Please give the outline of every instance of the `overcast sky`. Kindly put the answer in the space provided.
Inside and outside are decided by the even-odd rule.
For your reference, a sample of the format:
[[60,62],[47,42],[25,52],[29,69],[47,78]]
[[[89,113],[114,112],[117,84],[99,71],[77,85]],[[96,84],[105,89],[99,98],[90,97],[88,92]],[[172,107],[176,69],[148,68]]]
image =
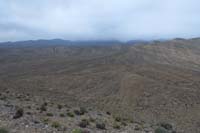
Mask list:
[[10,41],[36,39],[46,39],[59,38],[73,40],[78,40],[99,39],[106,40],[110,39],[121,40],[144,39],[154,39],[173,38],[180,37],[187,38],[200,36],[200,1],[198,0],[0,0],[0,41]]

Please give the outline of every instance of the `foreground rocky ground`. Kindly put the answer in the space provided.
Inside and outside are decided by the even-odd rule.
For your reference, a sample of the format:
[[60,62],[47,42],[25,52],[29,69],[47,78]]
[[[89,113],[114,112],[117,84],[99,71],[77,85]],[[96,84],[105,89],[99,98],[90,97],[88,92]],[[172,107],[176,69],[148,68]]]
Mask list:
[[4,89],[4,91],[0,93],[0,133],[7,133],[5,132],[14,133],[155,133],[176,133],[175,129],[170,124],[166,123],[162,123],[154,125],[152,124],[146,123],[143,121],[134,121],[134,118],[127,119],[117,116],[113,115],[109,112],[105,112],[94,110],[96,109],[81,107],[71,107],[66,104],[58,104],[60,103],[50,101],[40,97],[34,96],[28,93],[14,93],[8,89]]

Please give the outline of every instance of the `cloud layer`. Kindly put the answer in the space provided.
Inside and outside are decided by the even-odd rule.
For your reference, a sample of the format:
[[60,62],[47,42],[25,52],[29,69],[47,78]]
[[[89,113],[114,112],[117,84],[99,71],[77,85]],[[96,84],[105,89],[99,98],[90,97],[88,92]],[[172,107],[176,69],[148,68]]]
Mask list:
[[59,38],[75,40],[102,39],[104,40],[109,39],[125,40],[136,39],[151,39],[166,38],[183,37],[187,38],[200,36],[200,31],[198,28],[200,25],[200,7],[199,9],[200,1],[196,0],[169,0],[165,1],[161,0],[36,0],[32,1],[24,0],[0,0],[0,41],[14,41],[19,40]]

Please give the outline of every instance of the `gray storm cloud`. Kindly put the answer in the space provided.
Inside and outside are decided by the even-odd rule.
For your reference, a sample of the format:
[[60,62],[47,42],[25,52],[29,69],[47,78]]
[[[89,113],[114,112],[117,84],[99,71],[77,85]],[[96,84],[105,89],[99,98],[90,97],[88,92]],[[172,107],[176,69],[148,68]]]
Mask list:
[[200,25],[200,9],[198,6],[200,5],[200,1],[196,0],[169,0],[165,1],[161,0],[36,0],[32,1],[24,0],[0,0],[0,41],[14,41],[19,40],[59,38],[75,40],[94,39],[105,39],[103,40],[112,39],[122,40],[139,39],[151,39],[166,38],[183,37],[187,38],[200,36],[200,30],[197,29]]

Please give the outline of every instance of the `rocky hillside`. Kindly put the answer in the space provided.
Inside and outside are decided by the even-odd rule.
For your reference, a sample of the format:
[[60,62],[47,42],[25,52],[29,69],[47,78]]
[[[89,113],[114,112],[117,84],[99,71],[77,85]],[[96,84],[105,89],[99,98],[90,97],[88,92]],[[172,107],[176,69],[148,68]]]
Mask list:
[[[86,45],[82,46],[78,45],[74,46],[70,45],[34,45],[28,46],[5,45],[0,47],[0,89],[2,93],[1,104],[0,124],[5,128],[14,129],[11,131],[26,132],[71,132],[76,129],[91,132],[126,132],[130,133],[151,132],[162,133],[157,130],[165,130],[162,132],[198,133],[200,132],[200,74],[200,38],[187,40],[177,39],[160,42],[158,41],[135,45],[126,44],[98,45]],[[81,108],[86,108],[87,112],[83,116],[74,114],[74,110]],[[17,119],[12,119],[19,108],[23,110],[23,115]],[[100,121],[105,124],[105,129],[99,129],[96,124]],[[87,127],[81,127],[82,118]],[[45,111],[40,111],[44,104]],[[67,116],[73,112],[74,117]],[[56,107],[62,105],[62,110]],[[95,120],[90,121],[90,116]],[[48,123],[42,120],[47,119]],[[116,118],[121,120],[116,122]]]

